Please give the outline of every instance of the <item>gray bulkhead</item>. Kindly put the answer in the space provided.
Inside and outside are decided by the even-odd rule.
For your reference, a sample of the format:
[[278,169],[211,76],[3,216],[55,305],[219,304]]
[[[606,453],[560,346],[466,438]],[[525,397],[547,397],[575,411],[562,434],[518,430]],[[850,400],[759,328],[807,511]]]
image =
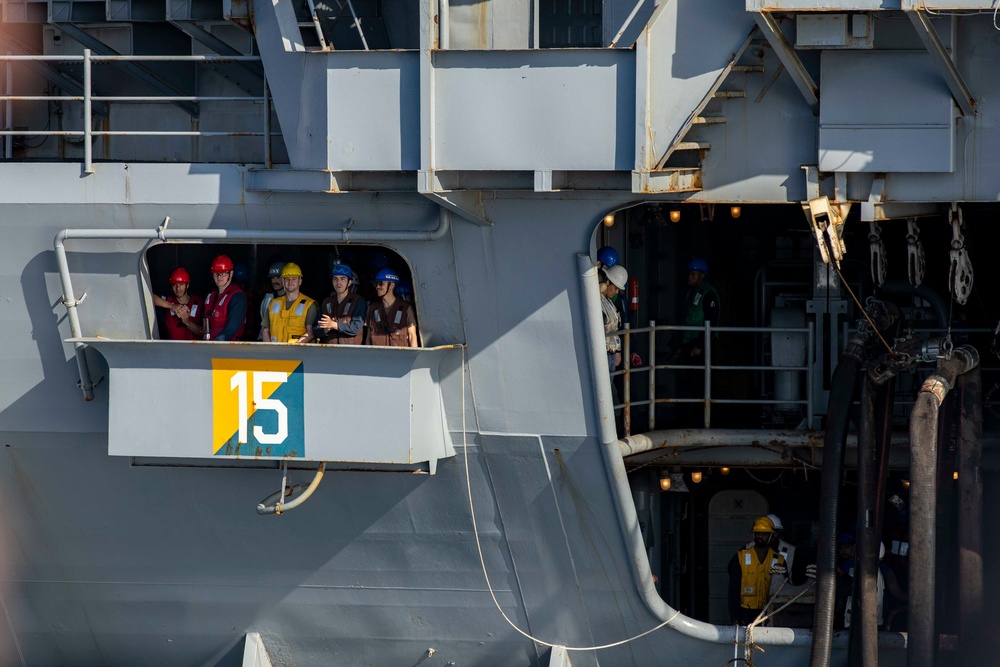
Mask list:
[[[430,193],[481,170],[518,173],[485,175],[477,206],[490,225],[479,225],[457,216],[446,239],[392,245],[413,267],[424,345],[465,343],[468,357],[465,393],[460,368],[449,367],[442,377],[446,416],[459,456],[441,463],[435,476],[333,471],[310,503],[280,519],[256,517],[252,505],[280,483],[276,469],[136,466],[107,455],[107,387],[99,385],[93,403],[80,400],[52,244],[56,232],[68,228],[153,228],[169,215],[175,226],[194,229],[338,229],[354,218],[356,230],[433,228],[439,204],[416,192],[261,192],[271,176],[240,165],[102,163],[82,179],[78,164],[0,164],[0,264],[5,275],[3,364],[8,381],[0,385],[0,425],[6,452],[1,468],[4,598],[17,643],[3,641],[3,663],[78,664],[153,662],[211,664],[230,659],[248,630],[260,632],[276,664],[413,664],[435,647],[425,664],[545,664],[548,650],[517,635],[498,616],[482,579],[468,517],[461,443],[466,430],[474,500],[490,578],[507,615],[536,637],[579,646],[614,642],[661,623],[639,591],[604,458],[577,256],[591,248],[593,227],[604,214],[642,197],[711,202],[790,202],[807,197],[803,165],[816,164],[823,104],[842,110],[851,98],[824,98],[820,59],[803,55],[821,89],[818,118],[765,44],[750,44],[764,71],[730,74],[745,85],[746,96],[715,100],[728,122],[698,128],[709,149],[699,167],[702,189],[681,193],[631,186],[655,167],[751,32],[755,23],[740,3],[667,2],[635,50],[439,52],[433,105],[423,87],[431,74],[420,52],[274,54],[265,60],[293,169],[301,173],[407,172]],[[887,173],[886,196],[893,201],[995,201],[1000,177],[991,166],[996,144],[991,69],[1000,39],[985,16],[956,21],[957,61],[979,100],[977,116],[955,120],[952,173]],[[69,254],[85,333],[124,339],[150,336],[140,242],[78,242]],[[720,664],[734,656],[729,635],[707,642],[689,636],[705,629],[682,618],[678,624],[616,649],[573,655],[573,664]],[[558,193],[499,192],[488,185],[553,171],[589,173],[605,187]],[[805,664],[809,643],[799,636],[794,647],[768,647],[767,664]],[[857,171],[846,178],[850,198],[867,201],[874,175]],[[473,116],[477,100],[492,92],[486,117]],[[108,375],[98,354],[89,353],[95,378]],[[658,33],[677,36],[676,44],[658,53]],[[258,39],[274,26],[263,12],[257,16]],[[717,22],[719,40],[694,35]],[[178,415],[178,437],[198,426]],[[894,103],[905,109],[921,101],[904,93]],[[792,642],[791,632],[774,631],[774,643]],[[901,652],[886,650],[885,665],[899,660]],[[920,147],[893,143],[889,150],[918,151]],[[916,50],[908,36],[898,45]]]

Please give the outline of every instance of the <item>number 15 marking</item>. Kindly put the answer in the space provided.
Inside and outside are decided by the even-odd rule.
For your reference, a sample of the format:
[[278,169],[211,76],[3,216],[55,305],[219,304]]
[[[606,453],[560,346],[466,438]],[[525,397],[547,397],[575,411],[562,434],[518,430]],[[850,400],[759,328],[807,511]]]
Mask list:
[[238,371],[231,376],[230,390],[238,390],[238,444],[248,443],[248,430],[247,423],[249,418],[247,404],[248,374],[253,376],[253,400],[257,411],[270,410],[276,413],[278,425],[276,433],[271,434],[265,433],[260,425],[254,425],[253,434],[258,442],[265,445],[275,445],[283,443],[288,436],[288,415],[286,406],[279,400],[263,397],[265,384],[284,384],[288,378],[286,373],[275,371]]

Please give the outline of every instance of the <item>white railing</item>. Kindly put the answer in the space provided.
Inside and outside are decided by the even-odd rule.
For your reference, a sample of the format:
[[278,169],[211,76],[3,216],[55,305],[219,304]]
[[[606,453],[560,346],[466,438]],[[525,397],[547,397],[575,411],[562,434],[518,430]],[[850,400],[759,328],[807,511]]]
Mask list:
[[[6,63],[6,89],[0,98],[6,109],[6,129],[0,129],[0,137],[25,136],[83,137],[83,164],[85,173],[93,173],[93,138],[105,136],[160,137],[262,137],[264,141],[264,163],[269,169],[272,165],[271,137],[281,135],[271,129],[271,103],[269,91],[265,82],[263,96],[97,96],[92,93],[92,64],[123,62],[190,62],[213,63],[260,62],[260,56],[184,55],[93,55],[90,49],[85,49],[83,55],[0,55],[0,63]],[[263,129],[259,132],[194,131],[181,131],[93,130],[92,107],[94,102],[123,103],[241,102],[263,103]],[[83,63],[83,95],[39,96],[12,95],[10,63],[19,61]],[[79,130],[32,130],[12,128],[12,103],[17,102],[83,102],[83,128]],[[6,157],[11,157],[10,139],[6,139],[7,146]]]
[[[622,337],[623,367],[611,373],[611,377],[623,376],[623,391],[622,402],[615,405],[615,410],[623,409],[623,424],[626,437],[632,434],[631,408],[638,406],[648,406],[648,431],[656,428],[656,406],[663,404],[703,404],[703,428],[711,428],[712,404],[785,405],[802,405],[805,409],[805,425],[812,429],[814,416],[813,403],[814,343],[815,333],[813,324],[799,328],[755,327],[712,327],[708,321],[703,327],[671,325],[657,325],[652,320],[647,327],[633,328],[628,325],[615,334]],[[715,336],[731,334],[803,334],[807,337],[805,366],[758,365],[727,365],[713,364],[712,357]],[[713,380],[723,374],[749,372],[799,372],[805,375],[805,399],[775,398],[721,398],[713,396]],[[699,363],[665,363],[657,356],[656,333],[668,331],[675,332],[694,331],[704,335],[704,345]],[[657,372],[692,372],[700,369],[703,374],[703,394],[697,397],[657,395]],[[648,360],[645,366],[631,366],[634,335],[648,336]],[[632,374],[648,373],[648,388],[647,399],[632,400]]]

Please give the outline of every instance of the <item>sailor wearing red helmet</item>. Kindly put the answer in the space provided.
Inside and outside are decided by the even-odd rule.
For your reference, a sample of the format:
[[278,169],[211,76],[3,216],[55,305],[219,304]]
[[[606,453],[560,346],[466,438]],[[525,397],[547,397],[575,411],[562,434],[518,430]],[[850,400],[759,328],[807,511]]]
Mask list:
[[210,268],[216,289],[209,293],[204,300],[204,340],[223,341],[237,340],[242,336],[245,324],[247,305],[247,298],[243,291],[233,283],[233,274],[234,266],[232,261],[227,255],[219,255],[212,262]]
[[171,340],[195,340],[203,332],[200,324],[202,313],[202,300],[198,297],[189,294],[190,278],[189,273],[183,268],[178,267],[171,274],[169,280],[173,294],[163,297],[153,295],[153,300],[155,305],[169,310],[165,321],[165,338]]
[[400,278],[393,270],[385,268],[379,271],[375,280],[376,300],[369,306],[367,316],[367,330],[366,343],[370,345],[406,347],[419,347],[418,335],[413,307],[407,302],[395,296],[395,286],[400,282]]

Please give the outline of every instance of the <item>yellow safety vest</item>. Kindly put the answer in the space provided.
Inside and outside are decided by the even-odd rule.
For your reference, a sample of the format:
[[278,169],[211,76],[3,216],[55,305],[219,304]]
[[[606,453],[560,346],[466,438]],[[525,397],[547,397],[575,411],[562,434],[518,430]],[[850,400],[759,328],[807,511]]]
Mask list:
[[316,301],[302,294],[288,307],[286,298],[280,297],[273,299],[269,307],[269,334],[272,341],[277,342],[295,342],[306,333],[306,325],[311,323],[306,321],[307,313]]
[[785,565],[784,557],[769,548],[763,562],[758,562],[755,548],[740,550],[737,556],[741,570],[741,608],[758,610],[763,608],[767,602],[771,578],[770,570],[775,565]]

